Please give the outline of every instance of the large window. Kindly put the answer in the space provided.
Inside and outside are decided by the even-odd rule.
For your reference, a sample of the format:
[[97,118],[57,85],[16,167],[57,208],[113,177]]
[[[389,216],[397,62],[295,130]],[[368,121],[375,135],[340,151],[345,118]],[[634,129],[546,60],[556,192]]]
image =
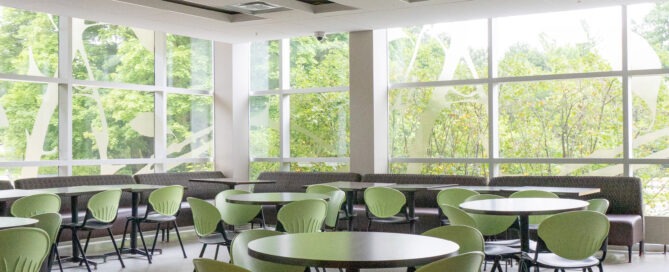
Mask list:
[[249,100],[250,114],[250,136],[251,178],[257,177],[260,172],[284,170],[297,171],[349,171],[349,100],[348,89],[349,67],[347,34],[329,34],[326,40],[321,42],[310,36],[290,39],[255,43],[251,45],[251,96]]
[[[0,179],[13,179],[50,175],[130,174],[160,171],[180,171],[211,169],[213,143],[212,90],[213,51],[211,41],[155,32],[149,30],[10,8],[0,7],[0,39],[3,49],[0,54]],[[59,39],[70,39],[71,47],[65,47],[58,43]],[[156,67],[155,63],[165,63],[165,67]]]
[[460,174],[488,176],[519,175],[570,175],[637,176],[643,180],[647,214],[669,214],[669,188],[669,173],[665,167],[669,162],[669,42],[666,14],[669,10],[669,2],[655,3],[521,16],[393,29],[388,31],[390,89],[389,94],[389,137],[391,150],[390,171],[395,173]]

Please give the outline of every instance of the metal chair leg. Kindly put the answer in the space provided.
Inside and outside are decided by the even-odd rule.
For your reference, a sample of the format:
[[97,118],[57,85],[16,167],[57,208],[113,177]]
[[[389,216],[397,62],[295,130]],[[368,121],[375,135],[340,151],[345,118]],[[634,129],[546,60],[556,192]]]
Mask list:
[[149,263],[151,264],[152,262],[152,253],[149,253],[148,249],[147,249],[143,233],[140,228],[140,225],[138,221],[134,221],[135,224],[139,234],[140,234],[140,238]]
[[205,250],[207,246],[207,245],[208,244],[204,243],[201,250],[199,257],[200,258],[202,258],[204,254]]
[[215,255],[214,260],[217,260],[218,255],[219,251],[220,245],[217,244],[216,247]]
[[127,219],[124,227],[124,231],[121,242],[121,249],[125,248],[124,247],[125,239],[126,239],[127,229],[130,222],[131,221],[133,220],[129,219],[128,220]]
[[75,242],[75,246],[77,246],[80,252],[81,256],[82,259],[85,265],[86,265],[87,271],[91,272],[91,271],[88,260],[87,259],[85,255],[85,252],[82,247],[80,243],[80,241],[77,235],[75,230],[73,230],[73,234],[75,238],[74,237]]
[[63,271],[62,264],[60,258],[59,252],[58,251],[57,244],[54,244],[54,251],[56,259],[58,263],[59,269],[61,272]]
[[125,265],[123,261],[118,247],[117,246],[116,242],[114,238],[110,228],[107,228],[107,231],[114,247],[117,256],[118,256],[120,263],[121,261],[122,268],[125,268]]
[[[152,245],[151,254],[153,256],[157,240],[158,240],[158,235],[161,230],[160,227],[161,226],[160,223],[157,223],[155,237]],[[164,232],[164,229],[163,230]]]
[[187,258],[186,254],[185,249],[182,242],[176,221],[173,222],[173,223],[177,237],[181,247],[183,255],[185,259]]

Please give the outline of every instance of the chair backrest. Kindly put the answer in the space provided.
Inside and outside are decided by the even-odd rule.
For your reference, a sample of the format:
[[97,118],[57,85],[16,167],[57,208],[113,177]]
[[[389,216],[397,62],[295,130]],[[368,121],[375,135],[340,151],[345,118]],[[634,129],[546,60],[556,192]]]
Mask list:
[[465,200],[471,196],[478,195],[479,193],[475,191],[467,189],[461,188],[446,188],[448,189],[441,190],[438,194],[436,200],[438,205],[447,204],[456,207],[460,204],[464,202]]
[[200,258],[198,259],[194,259],[193,262],[196,272],[218,272],[222,271],[227,272],[251,272],[251,271],[241,267],[225,262],[221,262],[216,260]]
[[[523,190],[525,191],[520,191],[512,193],[508,198],[559,198],[559,196],[551,192],[540,190]],[[534,215],[529,217],[529,223],[535,225],[541,223],[545,219],[553,215]]]
[[[476,222],[477,228],[483,235],[488,236],[496,235],[504,232],[516,221],[517,217],[515,216],[490,215],[482,214],[478,214],[468,213]],[[470,201],[490,199],[500,199],[505,197],[489,194],[481,194],[472,196],[466,199],[466,201]]]
[[346,196],[344,192],[338,188],[332,186],[324,185],[312,185],[306,188],[306,193],[315,193],[327,195],[329,196],[328,201],[327,200],[328,205],[327,212],[325,220],[325,225],[331,228],[335,228],[337,224],[339,217],[339,212],[341,209],[342,205],[346,199]]
[[446,204],[440,205],[442,211],[449,219],[451,225],[455,225],[468,226],[473,228],[477,228],[477,224],[473,217],[459,208]]
[[39,220],[35,225],[35,227],[44,230],[48,235],[50,239],[51,244],[56,243],[57,235],[61,225],[62,221],[62,216],[57,213],[45,213],[36,215],[31,218]]
[[477,272],[481,271],[481,266],[486,256],[481,252],[469,252],[462,254],[458,255],[433,262],[422,267],[416,270],[416,272],[440,272],[447,271],[470,272]]
[[243,194],[248,194],[248,191],[238,190],[226,190],[217,194],[215,198],[215,205],[219,212],[222,219],[226,224],[234,226],[247,224],[257,216],[262,208],[262,205],[256,205],[240,204],[230,203],[225,200],[227,196]]
[[88,211],[92,217],[98,221],[107,223],[112,222],[115,220],[118,214],[118,209],[122,191],[119,189],[115,189],[113,190],[109,190],[97,193],[90,198],[87,205]]
[[597,199],[592,199],[588,200],[589,204],[587,208],[587,210],[599,212],[603,214],[606,214],[609,206],[609,202],[607,199],[599,198]]
[[251,257],[248,253],[248,246],[249,242],[260,238],[278,235],[282,235],[285,233],[270,230],[256,229],[252,229],[243,232],[236,236],[231,245],[231,262],[236,265],[254,272],[302,272],[306,269],[302,266],[296,266],[274,263],[261,260]]
[[221,222],[221,218],[220,213],[216,207],[208,202],[197,198],[192,197],[188,197],[187,200],[191,208],[192,213],[193,217],[194,228],[198,236],[205,236],[214,233],[218,227]]
[[443,226],[431,229],[421,234],[427,236],[445,239],[454,242],[459,245],[459,253],[461,254],[469,252],[484,252],[484,236],[476,229],[472,227],[460,225],[451,225],[447,226]]
[[381,218],[386,218],[394,216],[400,212],[406,203],[406,198],[404,194],[396,189],[384,187],[369,187],[364,192],[364,201],[367,208],[372,215]]
[[51,248],[49,236],[46,232],[38,228],[25,228],[13,228],[4,230],[0,230],[0,257],[0,272],[35,272],[40,271],[43,263]]
[[321,231],[327,212],[327,201],[320,199],[306,199],[308,200],[303,200],[292,202],[282,207],[277,214],[277,218],[284,228],[289,233],[297,233],[316,232]]
[[60,196],[53,194],[35,194],[37,195],[26,196],[21,198],[17,200],[12,204],[10,212],[12,216],[17,217],[26,217],[26,218],[45,213],[59,213],[61,202]]
[[608,218],[604,215],[598,212],[590,211],[574,211],[554,215],[544,220],[538,227],[538,235],[550,251],[559,256],[567,259],[576,260],[581,260],[589,257],[596,253],[601,248],[603,243],[607,238],[610,226]]
[[157,189],[151,192],[149,196],[148,201],[154,211],[160,214],[165,215],[171,216],[175,215],[179,212],[184,193],[184,187],[180,185],[173,185]]

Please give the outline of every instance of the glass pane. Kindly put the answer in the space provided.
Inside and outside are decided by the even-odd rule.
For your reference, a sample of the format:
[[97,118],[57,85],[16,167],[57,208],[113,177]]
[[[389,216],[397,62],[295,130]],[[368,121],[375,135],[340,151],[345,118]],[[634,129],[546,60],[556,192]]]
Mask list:
[[644,206],[644,215],[657,216],[669,216],[669,168],[665,165],[633,165],[633,170],[634,176],[640,178],[642,182]]
[[250,147],[250,157],[279,157],[280,153],[280,139],[279,108],[279,95],[270,95],[268,96],[253,96],[249,98],[250,108],[250,131],[249,135]]
[[214,169],[213,162],[207,162],[203,163],[182,163],[178,164],[172,163],[167,163],[165,164],[165,168],[166,172],[171,172],[169,173],[178,172],[182,172],[205,171],[213,171]]
[[500,176],[524,176],[529,176],[619,176],[623,175],[623,165],[607,164],[536,164],[526,163],[524,164],[519,163],[515,164],[500,164]]
[[349,157],[349,96],[348,92],[335,92],[331,93],[319,93],[290,95],[290,149],[291,157]]
[[495,31],[494,49],[499,77],[574,73],[618,70],[622,69],[621,60],[621,23],[621,14],[620,7],[604,8],[541,14],[494,19]]
[[281,170],[281,163],[277,162],[251,162],[249,167],[250,169],[250,180],[257,180],[257,179],[261,172],[279,171]]
[[148,30],[95,22],[73,18],[72,23],[72,35],[73,75],[75,79],[119,82],[151,85],[154,84],[154,32]]
[[58,176],[59,170],[57,166],[26,166],[24,167],[4,167],[0,168],[0,180],[4,180],[13,181],[17,179],[31,178],[40,177],[49,177]]
[[650,69],[669,68],[669,35],[669,26],[667,23],[667,14],[669,11],[669,1],[660,1],[656,3],[652,3],[633,5],[628,6],[627,15],[629,19],[628,26],[629,31],[628,36],[628,49],[629,47],[628,61],[629,69]]
[[350,172],[350,165],[347,163],[325,162],[321,162],[317,163],[290,163],[290,171],[295,172]]
[[340,33],[338,34],[328,34],[324,41],[318,41],[312,36],[308,36],[296,38],[290,40],[290,84],[291,88],[296,89],[325,87],[349,86],[349,54],[348,33]]
[[[47,84],[20,82],[0,81],[0,161],[27,161],[58,160],[58,86],[54,84]],[[30,176],[37,176],[37,167],[33,172]]]
[[188,158],[211,157],[213,152],[213,100],[212,96],[196,95],[168,94],[167,99],[167,124],[168,128],[167,141],[167,156],[170,158]]
[[483,84],[474,86],[455,86],[415,89],[399,89],[391,90],[389,94],[390,122],[389,127],[390,135],[391,157],[411,157],[415,158],[434,157],[463,158],[463,157],[478,158],[487,157],[488,134],[487,89]]
[[416,27],[388,29],[389,75],[391,83],[414,82],[487,78],[488,60],[488,45],[487,20],[471,21],[425,25]]
[[272,90],[276,90],[280,88],[279,80],[280,72],[280,59],[279,57],[280,41],[274,41],[256,42],[251,44],[250,58],[251,66],[251,76],[250,89],[251,91]]
[[45,13],[41,13],[5,7],[0,7],[0,44],[2,44],[2,50],[0,50],[0,73],[4,73],[39,76],[57,77],[58,55],[58,32],[59,17]]
[[73,107],[72,111],[73,125],[72,153],[74,159],[115,159],[138,158],[150,158],[154,156],[154,93],[146,92],[98,88],[82,86],[73,86]]
[[634,77],[630,79],[630,87],[633,97],[633,153],[635,158],[669,158],[669,76],[656,75],[658,76],[652,76]]
[[119,164],[107,164],[103,165],[96,165],[72,166],[72,172],[74,176],[93,175],[110,175],[114,174],[119,175],[130,175],[141,174],[154,173],[153,166],[152,164],[139,164],[135,165],[131,164],[127,165]]
[[199,39],[183,36],[168,34],[166,38],[167,40],[166,52],[167,64],[167,86],[200,90],[210,90],[212,87],[212,74],[213,62],[212,41]]
[[596,78],[592,79],[509,83],[500,85],[499,113],[500,156],[508,158],[613,158],[622,156],[623,129],[622,124],[622,89],[619,78]]
[[436,175],[463,175],[488,177],[488,164],[464,163],[390,163],[390,172],[394,174],[413,174]]

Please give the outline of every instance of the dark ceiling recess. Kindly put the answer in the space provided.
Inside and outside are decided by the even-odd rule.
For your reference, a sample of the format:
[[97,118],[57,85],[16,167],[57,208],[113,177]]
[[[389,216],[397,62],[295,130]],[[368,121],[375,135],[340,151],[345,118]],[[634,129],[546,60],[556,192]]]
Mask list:
[[313,5],[331,4],[335,2],[324,0],[297,0],[297,1]]
[[236,14],[240,14],[240,12],[233,11],[215,7],[204,5],[197,3],[192,2],[183,0],[163,0],[163,1],[192,7],[197,8],[213,11],[229,14],[233,15]]

